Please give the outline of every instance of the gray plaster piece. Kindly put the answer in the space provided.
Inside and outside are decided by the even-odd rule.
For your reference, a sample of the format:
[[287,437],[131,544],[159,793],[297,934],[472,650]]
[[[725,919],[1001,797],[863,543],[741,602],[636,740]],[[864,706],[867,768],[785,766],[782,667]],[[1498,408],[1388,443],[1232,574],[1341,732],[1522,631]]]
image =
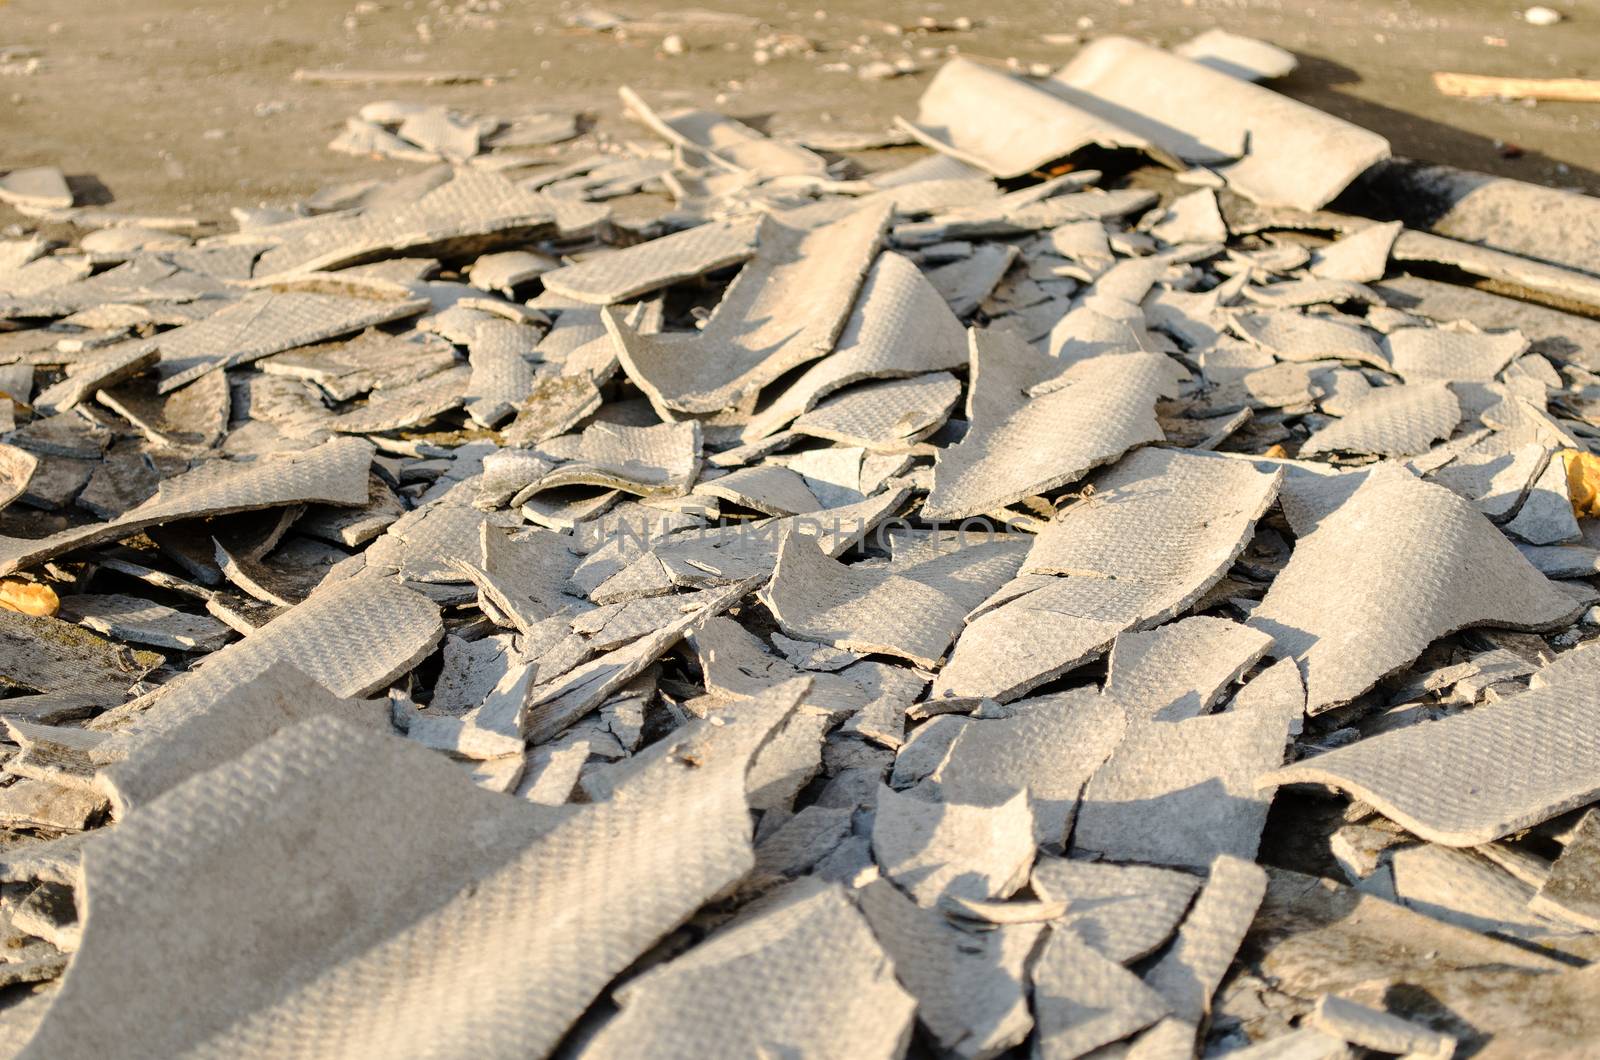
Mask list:
[[1443,381],[1432,381],[1374,388],[1352,402],[1341,418],[1314,432],[1298,451],[1302,457],[1331,452],[1343,452],[1398,457],[1412,456],[1425,452],[1437,441],[1450,436],[1461,419],[1461,407],[1455,395]]
[[1066,912],[1053,922],[1055,930],[1072,932],[1104,956],[1118,964],[1129,964],[1156,951],[1170,938],[1187,911],[1202,881],[1187,873],[1162,868],[1042,856],[1033,865],[1032,890],[1043,899],[1066,902]]
[[1025,791],[996,804],[984,805],[926,801],[911,794],[901,794],[886,786],[880,788],[872,830],[872,852],[887,877],[909,893],[921,906],[932,907],[945,895],[983,900],[1007,897],[1024,886],[1034,859],[1033,822]]
[[992,607],[972,617],[935,684],[934,696],[1014,698],[1105,650],[1120,632],[1155,625],[1184,611],[1224,574],[1248,542],[1256,522],[1277,495],[1278,474],[1242,468],[1238,462],[1174,450],[1144,449],[1097,478],[1093,495],[1063,510],[1038,538],[1017,580]]
[[1592,801],[1597,795],[1594,745],[1585,738],[1594,725],[1588,705],[1600,687],[1600,652],[1581,647],[1563,655],[1537,675],[1530,690],[1441,720],[1387,731],[1260,776],[1259,784],[1322,783],[1352,793],[1419,837],[1450,846],[1470,846],[1488,842]]
[[758,411],[741,433],[743,441],[752,442],[773,434],[835,390],[866,379],[906,377],[959,367],[967,363],[967,344],[959,323],[935,288],[909,260],[893,252],[884,252],[874,261],[832,353],[810,367],[766,407]]
[[1575,615],[1574,600],[1554,588],[1481,513],[1451,491],[1422,481],[1400,468],[1382,464],[1367,472],[1357,489],[1297,541],[1291,558],[1248,623],[1275,636],[1274,657],[1295,657],[1307,682],[1307,711],[1314,714],[1355,698],[1382,677],[1414,660],[1430,642],[1449,632],[1484,624],[1520,629],[1552,629]]
[[833,352],[861,283],[870,268],[889,216],[888,210],[868,208],[811,232],[798,231],[767,218],[759,231],[757,253],[731,285],[703,329],[693,334],[668,333],[649,335],[631,329],[612,308],[601,313],[626,373],[664,411],[709,412],[752,404],[759,389],[796,367]]
[[543,273],[542,281],[546,290],[583,302],[596,305],[613,305],[719,269],[743,263],[757,252],[757,223],[749,217],[731,221],[717,221],[601,255]]

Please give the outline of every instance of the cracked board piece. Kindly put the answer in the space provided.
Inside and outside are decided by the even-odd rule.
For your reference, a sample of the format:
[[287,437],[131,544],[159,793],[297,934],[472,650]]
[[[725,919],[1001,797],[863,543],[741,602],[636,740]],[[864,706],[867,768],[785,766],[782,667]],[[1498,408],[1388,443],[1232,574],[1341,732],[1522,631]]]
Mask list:
[[1125,968],[1101,955],[1069,930],[1053,930],[1032,970],[1033,1002],[1037,1017],[1037,1038],[1032,1055],[1039,1060],[1074,1060],[1110,1043],[1117,1042],[1163,1018],[1172,1009],[1168,1001]]
[[573,459],[551,469],[512,498],[512,505],[520,505],[530,497],[545,490],[576,485],[587,485],[619,489],[642,496],[681,496],[688,492],[700,468],[701,431],[699,422],[693,420],[646,427],[636,427],[597,422],[580,434]]
[[1121,123],[1097,116],[1077,104],[1074,96],[1054,92],[962,57],[948,61],[929,83],[920,100],[916,122],[898,118],[896,123],[925,145],[1004,180],[1022,176],[1091,145],[1113,148],[1149,149],[1150,142]]
[[764,464],[737,469],[716,479],[695,486],[695,494],[709,496],[772,516],[780,517],[818,511],[823,507],[798,473],[776,465]]
[[1455,1038],[1386,1012],[1331,994],[1323,994],[1306,1018],[1306,1024],[1350,1043],[1379,1052],[1439,1060],[1450,1060],[1458,1046]]
[[158,394],[150,381],[138,381],[95,393],[96,400],[127,420],[154,445],[171,448],[194,447],[211,448],[227,433],[232,400],[231,389],[226,372],[208,373],[187,386],[166,395]]
[[536,377],[527,394],[514,406],[515,420],[502,430],[502,438],[509,446],[533,446],[565,433],[600,407],[603,398],[594,381],[586,375],[547,375]]
[[669,1057],[758,1055],[770,1051],[786,1056],[888,1058],[900,1056],[909,1042],[916,1002],[895,980],[895,967],[840,884],[807,879],[790,885],[757,910],[750,910],[677,959],[653,968],[615,990],[614,998],[621,1009],[588,1043],[580,1055],[597,1060],[647,1055]]
[[747,444],[769,436],[812,408],[829,394],[851,384],[874,378],[901,378],[961,367],[968,362],[967,345],[962,327],[942,297],[915,265],[900,255],[886,250],[875,259],[831,354],[806,369],[797,380],[758,412],[740,434]]
[[80,548],[118,539],[162,523],[314,502],[352,506],[367,503],[367,478],[373,452],[372,444],[360,439],[334,439],[303,452],[236,461],[213,460],[161,483],[156,495],[111,521],[68,530],[39,539],[0,538],[0,574],[8,574]]
[[1119,633],[1155,625],[1186,610],[1224,575],[1249,541],[1256,521],[1276,497],[1281,472],[1262,472],[1237,461],[1174,450],[1146,448],[1134,453],[1096,479],[1094,495],[1062,511],[1038,536],[1017,580],[999,592],[1000,602],[970,619],[934,686],[934,700],[948,697],[1013,699],[1104,651]]
[[0,443],[0,510],[4,509],[24,494],[40,464],[39,458],[27,450],[14,446]]
[[160,355],[155,342],[148,340],[136,340],[114,346],[95,355],[91,359],[74,364],[63,379],[38,394],[33,403],[41,413],[52,414],[71,408],[94,394],[99,389],[116,385],[141,373],[156,363]]
[[265,251],[257,261],[253,275],[258,278],[296,275],[314,271],[336,269],[397,256],[432,257],[464,257],[518,241],[545,229],[558,227],[572,234],[602,218],[607,211],[580,203],[563,204],[521,188],[497,174],[462,167],[414,197],[399,197],[383,203],[316,217],[288,227],[283,241]]
[[1579,925],[1589,930],[1600,930],[1600,811],[1590,810],[1579,821],[1528,907],[1530,912]]
[[154,340],[161,353],[155,370],[160,379],[158,394],[172,393],[210,371],[245,364],[295,347],[322,342],[372,326],[414,316],[428,307],[426,300],[407,297],[374,298],[310,292],[262,290],[251,293],[206,318],[158,335]]
[[1432,722],[1380,733],[1261,776],[1257,784],[1321,783],[1351,793],[1424,840],[1455,847],[1481,845],[1593,801],[1600,792],[1600,755],[1591,705],[1600,690],[1600,651],[1582,646],[1560,657],[1537,674],[1530,690]]
[[[334,696],[346,699],[370,695],[412,669],[433,651],[444,634],[438,607],[420,594],[384,580],[358,577],[326,588],[239,641],[209,656],[203,665],[171,681],[143,705],[148,707],[93,754],[97,763],[108,766],[124,759],[138,746],[162,746],[166,757],[153,774],[164,787],[152,791],[148,785],[125,791],[121,798],[153,797],[167,786],[240,753],[262,735],[248,719],[253,708],[270,718],[273,710],[254,694],[243,692],[276,664],[289,664]],[[205,738],[185,741],[183,734],[191,724]]]
[[1158,397],[1172,390],[1173,362],[1161,354],[1104,354],[1074,363],[1052,381],[1056,388],[1032,398],[999,382],[991,389],[1002,392],[992,406],[985,403],[984,361],[1014,357],[1020,360],[1041,357],[1018,336],[1004,329],[972,333],[974,379],[968,392],[972,426],[961,442],[939,452],[935,462],[933,486],[923,506],[922,517],[931,521],[953,520],[994,511],[1029,497],[1061,488],[1140,444],[1164,439],[1154,411]]
[[375,389],[393,388],[421,380],[453,366],[456,361],[454,349],[448,342],[426,333],[416,332],[404,337],[394,336],[376,329],[370,329],[348,340],[292,349],[263,359],[257,366],[265,373],[294,376],[312,381],[336,402],[350,400]]
[[1425,328],[1400,328],[1387,335],[1384,340],[1393,371],[1409,383],[1418,381],[1491,382],[1514,360],[1528,350],[1529,340],[1517,331],[1489,334],[1429,327]]
[[[0,606],[0,689],[30,689],[41,694],[64,693],[80,694],[98,702],[89,705],[109,705],[122,702],[130,686],[165,660],[152,651],[133,651],[55,617],[27,614]],[[24,700],[0,700],[0,712],[13,712]]]
[[920,906],[933,907],[945,896],[983,900],[1009,897],[1025,884],[1034,859],[1033,821],[1026,792],[1020,791],[998,804],[982,805],[930,801],[880,785],[871,836],[873,855],[886,877],[908,892]]
[[837,222],[806,233],[765,217],[758,234],[758,251],[735,278],[702,330],[695,333],[642,334],[625,323],[612,307],[601,311],[625,372],[667,419],[673,411],[706,413],[751,405],[760,389],[792,369],[832,352],[858,290],[876,255],[890,215],[886,206],[859,210]]
[[62,603],[61,616],[95,631],[120,640],[180,651],[216,651],[231,638],[232,630],[210,616],[181,612],[151,600],[120,594],[98,595],[81,594],[67,597]]
[[1148,631],[1130,632],[1118,636],[1110,652],[1104,694],[1120,703],[1130,719],[1157,721],[1178,721],[1210,713],[1223,692],[1259,661],[1273,642],[1268,634],[1221,618],[1196,615]]
[[1310,362],[1326,360],[1353,360],[1387,371],[1391,371],[1388,354],[1360,325],[1284,310],[1263,313],[1245,313],[1233,319],[1232,328],[1256,346],[1290,362]]
[[1200,1022],[1211,1009],[1211,998],[1231,963],[1267,891],[1267,874],[1259,865],[1223,854],[1210,865],[1205,885],[1179,930],[1176,942],[1144,976],[1145,982],[1167,1000],[1176,1019],[1192,1024]]
[[1388,885],[1398,903],[1441,921],[1508,938],[1534,939],[1574,934],[1571,926],[1552,921],[1530,911],[1529,904],[1536,892],[1532,885],[1517,878],[1476,853],[1435,844],[1418,844],[1398,848],[1386,854]]
[[1065,902],[1065,912],[1051,922],[1054,930],[1072,932],[1085,943],[1117,964],[1129,964],[1155,952],[1170,938],[1198,890],[1201,882],[1189,873],[1148,866],[1124,865],[1042,856],[1035,862],[1030,886],[1042,900]]
[[967,1060],[988,1060],[1023,1042],[1033,1025],[1026,994],[1025,966],[1043,928],[1036,924],[1006,925],[976,934],[955,926],[941,913],[919,907],[889,881],[877,878],[857,892],[858,902],[880,944],[893,962],[896,976],[917,1001],[917,1021],[942,1048]]
[[827,399],[795,420],[791,428],[795,433],[823,438],[845,445],[858,445],[875,452],[904,452],[942,426],[960,397],[961,385],[955,377],[944,371],[930,375],[858,385]]
[[471,373],[467,389],[465,409],[474,422],[485,427],[494,427],[510,416],[519,402],[527,397],[534,381],[534,371],[527,358],[537,344],[538,331],[528,326],[504,320],[492,319],[480,323],[473,330],[468,342]]
[[1264,772],[1282,765],[1291,720],[1285,715],[1232,711],[1171,722],[1147,721],[1135,724],[1086,786],[1072,838],[1073,851],[1109,859],[1198,868],[1223,855],[1254,859],[1271,803],[1271,790],[1258,790],[1254,781]]
[[114,817],[124,819],[132,808],[142,807],[189,778],[224,763],[283,730],[309,718],[328,715],[374,731],[389,731],[388,703],[338,697],[298,670],[293,662],[275,661],[249,680],[210,684],[208,701],[180,717],[166,716],[171,725],[144,725],[113,735],[93,755],[102,763],[96,787],[110,799]]
[[1124,718],[1121,706],[1089,689],[1076,690],[1028,699],[1014,705],[1010,717],[972,720],[956,735],[944,758],[928,775],[945,799],[957,802],[990,804],[1007,799],[1012,791],[1026,790],[1033,817],[1036,843],[1052,850],[1063,849],[1083,787],[1120,742],[1124,731]]
[[1413,456],[1427,451],[1435,442],[1449,437],[1462,418],[1459,400],[1444,381],[1376,387],[1355,399],[1339,418],[1313,433],[1298,451],[1300,456],[1337,452],[1399,457]]
[[936,667],[970,607],[934,586],[885,569],[848,566],[826,556],[815,539],[790,530],[782,542],[770,584],[762,598],[786,634],[853,652],[889,654],[927,668]]
[[1127,37],[1110,36],[1091,43],[1043,85],[1046,90],[1065,92],[1083,109],[1106,116],[1170,154],[1195,160],[1194,144],[1239,160],[1215,167],[1230,189],[1258,204],[1288,206],[1309,212],[1325,205],[1366,169],[1390,155],[1385,138],[1281,95]]
[[601,706],[614,692],[625,686],[683,638],[729,608],[767,579],[764,573],[696,597],[701,606],[648,635],[530,689],[521,704],[520,729],[530,744],[542,744],[556,737],[575,722]]
[[[330,718],[311,719],[280,733],[219,768],[192,778],[107,835],[87,861],[88,914],[82,946],[52,1009],[22,1053],[30,1058],[105,1053],[152,1060],[202,1049],[236,1057],[412,1055],[466,1051],[481,1058],[548,1054],[609,981],[706,901],[744,876],[754,864],[744,774],[755,749],[792,708],[801,690],[792,684],[727,715],[720,727],[696,722],[668,746],[641,754],[611,799],[583,807],[550,809],[478,789],[459,767],[412,743]],[[231,953],[238,975],[209,975],[206,955]],[[175,1016],[129,1024],[129,1008]],[[189,899],[198,893],[214,899],[199,907]]]
[[742,264],[757,252],[757,219],[741,218],[728,221],[716,221],[607,253],[543,273],[542,280],[545,290],[585,303],[611,306],[726,267]]
[[1552,629],[1572,619],[1581,609],[1573,598],[1558,590],[1471,504],[1443,487],[1423,482],[1399,467],[1381,463],[1366,473],[1356,490],[1297,541],[1290,560],[1248,622],[1274,636],[1273,657],[1296,659],[1307,685],[1307,712],[1314,714],[1354,699],[1384,676],[1411,662],[1436,638],[1468,627],[1490,625],[1523,630]]
[[708,163],[761,181],[783,177],[822,178],[827,170],[822,157],[790,141],[770,138],[743,123],[712,111],[689,109],[661,116],[630,88],[621,86],[618,93],[626,109],[654,132],[686,154],[695,168],[708,168]]
[[1312,275],[1319,278],[1368,283],[1382,280],[1387,270],[1391,249],[1403,226],[1400,221],[1371,225],[1318,250],[1310,268]]

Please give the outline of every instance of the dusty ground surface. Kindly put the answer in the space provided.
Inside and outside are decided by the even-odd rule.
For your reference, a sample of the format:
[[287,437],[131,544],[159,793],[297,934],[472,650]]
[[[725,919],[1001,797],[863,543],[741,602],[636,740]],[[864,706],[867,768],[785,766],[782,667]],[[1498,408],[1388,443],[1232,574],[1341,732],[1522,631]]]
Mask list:
[[[55,0],[0,0],[0,46],[32,46],[43,60],[35,74],[0,77],[0,168],[56,164],[129,211],[190,211],[221,220],[231,205],[286,202],[333,181],[395,175],[415,167],[335,154],[324,146],[361,104],[383,97],[433,102],[486,113],[532,105],[581,109],[595,116],[600,132],[635,137],[639,128],[621,118],[614,87],[630,83],[657,103],[695,103],[747,118],[770,116],[769,128],[880,129],[897,113],[906,114],[946,52],[1055,67],[1071,57],[1075,45],[1045,40],[1046,35],[1122,32],[1170,45],[1214,25],[1265,38],[1298,52],[1302,66],[1277,88],[1390,137],[1396,153],[1600,194],[1600,105],[1472,102],[1438,96],[1429,81],[1433,70],[1544,77],[1600,75],[1600,2],[1550,0],[1568,19],[1552,28],[1528,26],[1511,0],[1318,0],[1144,0],[1140,2],[1009,0],[978,4],[875,0],[813,0],[803,3],[708,0],[707,8],[759,18],[760,29],[681,28],[670,13],[621,36],[569,27],[576,4],[513,0],[335,2],[331,0],[243,0],[199,6],[174,0],[111,0],[73,14]],[[298,84],[295,69],[341,67],[367,69],[455,69],[497,74],[493,84],[391,88]],[[814,51],[757,64],[753,57],[762,37],[803,35]],[[922,72],[885,81],[863,82],[854,72],[867,62],[908,56]],[[619,0],[604,6],[618,15],[642,18],[673,7],[662,0]],[[924,17],[974,20],[970,31],[892,31]],[[668,56],[661,41],[677,29],[689,50]]]

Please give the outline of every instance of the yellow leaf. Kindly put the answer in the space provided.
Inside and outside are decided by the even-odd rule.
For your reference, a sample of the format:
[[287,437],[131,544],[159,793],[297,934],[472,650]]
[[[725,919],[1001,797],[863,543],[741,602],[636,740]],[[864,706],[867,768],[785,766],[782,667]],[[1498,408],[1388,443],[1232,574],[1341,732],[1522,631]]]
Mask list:
[[36,616],[47,617],[54,616],[59,609],[59,599],[53,589],[46,585],[11,579],[0,579],[0,608]]
[[1561,454],[1565,462],[1570,499],[1575,513],[1578,517],[1600,516],[1600,457],[1581,450],[1563,450]]

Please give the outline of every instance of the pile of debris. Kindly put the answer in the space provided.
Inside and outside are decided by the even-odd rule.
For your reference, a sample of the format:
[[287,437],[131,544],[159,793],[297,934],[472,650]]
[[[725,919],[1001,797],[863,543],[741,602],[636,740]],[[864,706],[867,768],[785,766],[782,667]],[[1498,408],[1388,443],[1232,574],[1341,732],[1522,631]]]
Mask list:
[[[1113,1056],[1569,1053],[1600,1033],[1600,812],[1600,649],[1584,646],[1600,616],[1600,284],[1595,200],[1391,159],[1383,139],[1251,82],[1286,69],[1276,48],[1215,34],[1180,55],[1108,37],[1041,82],[959,58],[940,69],[902,131],[934,151],[875,173],[708,111],[662,114],[625,89],[626,106],[665,144],[559,172],[473,164],[330,190],[289,210],[240,211],[237,232],[197,236],[187,222],[81,208],[52,169],[0,176],[0,199],[91,230],[72,248],[34,237],[0,242],[0,719],[3,1026],[23,1056],[804,1055]],[[506,135],[525,142],[577,131],[548,116],[488,122],[382,104],[346,136],[461,163]],[[626,222],[602,202],[624,187],[668,192],[671,208]],[[1338,198],[1403,205],[1403,221],[1327,207]]]

